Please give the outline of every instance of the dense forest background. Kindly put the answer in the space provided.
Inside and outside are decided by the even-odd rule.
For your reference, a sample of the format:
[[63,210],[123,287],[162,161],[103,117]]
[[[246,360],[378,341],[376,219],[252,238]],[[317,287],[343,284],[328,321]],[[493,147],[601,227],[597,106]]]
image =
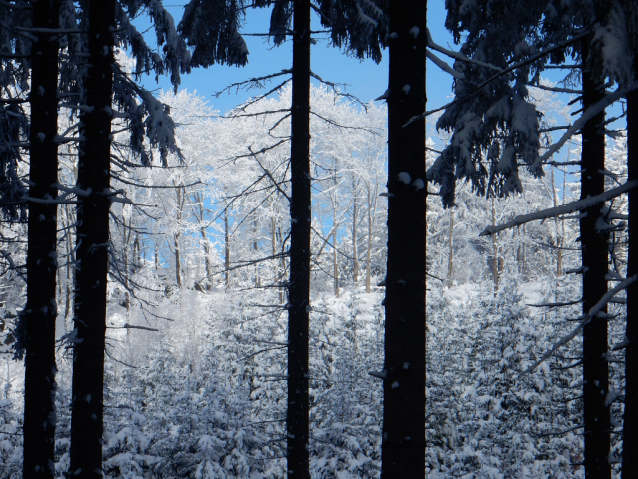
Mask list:
[[[159,0],[0,1],[0,385],[0,477],[13,478],[360,478],[633,478],[638,465],[631,449],[638,443],[637,318],[638,179],[635,129],[638,122],[638,12],[634,1],[446,1],[445,27],[459,48],[453,51],[437,43],[428,29],[426,0],[192,0],[177,25]],[[227,86],[256,95],[229,111],[219,112],[204,98],[180,86],[182,76],[199,67],[247,65],[249,52],[242,35],[265,36],[275,49],[292,43],[292,67]],[[359,60],[389,58],[388,90],[368,104],[312,71],[310,51],[317,34],[326,34],[330,45]],[[454,80],[449,103],[432,107],[426,97],[426,60]],[[269,8],[268,32],[243,33],[246,9]],[[150,92],[139,80],[149,75],[170,77],[170,90]],[[149,31],[137,31],[144,14],[150,19]]]
[[[286,258],[279,257],[286,229],[286,148],[263,149],[289,128],[281,111],[291,101],[288,87],[275,97],[221,117],[200,97],[184,91],[159,96],[171,109],[178,143],[186,162],[169,155],[169,168],[121,168],[115,173],[134,185],[121,185],[129,202],[112,206],[111,231],[113,246],[108,301],[105,419],[105,473],[112,477],[141,477],[149,474],[184,477],[281,477],[286,469],[282,447],[285,388],[285,293],[275,286],[286,273]],[[580,193],[576,177],[549,166],[543,179],[524,176],[525,193],[508,199],[478,199],[464,183],[457,188],[458,206],[444,211],[437,196],[428,198],[428,377],[427,454],[429,477],[544,477],[580,477],[582,446],[578,370],[562,368],[570,356],[579,356],[577,343],[526,376],[517,377],[569,329],[565,309],[533,307],[578,297],[581,280],[568,272],[578,269],[577,219],[563,218],[509,230],[494,237],[478,237],[486,226],[569,201]],[[317,116],[311,120],[313,180],[313,244],[311,335],[311,468],[316,477],[376,477],[379,473],[382,395],[377,379],[367,373],[381,369],[383,358],[383,292],[385,241],[386,128],[384,106],[355,104],[323,88],[314,88],[310,99]],[[21,468],[20,439],[23,369],[11,358],[12,320],[24,303],[24,281],[11,269],[3,277],[2,301],[5,309],[2,449],[5,478]],[[56,405],[60,415],[56,470],[62,475],[68,469],[68,440],[64,426],[69,420],[70,359],[61,341]],[[72,331],[72,263],[68,261],[58,270],[59,338]],[[627,141],[621,136],[607,145],[610,171],[622,178]],[[533,90],[540,109],[549,108],[548,117],[569,112],[556,94]],[[72,256],[73,238],[63,226],[76,222],[71,208],[61,207],[59,247]],[[624,310],[618,305],[612,322],[611,343],[621,342]],[[24,233],[20,225],[3,224],[4,238],[20,238]],[[9,251],[16,262],[25,255],[24,243],[14,243]],[[73,184],[73,163],[63,161],[62,176]],[[620,246],[614,257],[619,272],[623,271],[626,253]],[[612,381],[620,389],[624,371],[613,369]],[[427,139],[431,149],[446,142],[446,136]],[[579,154],[578,138],[570,146],[571,155]],[[618,211],[626,209],[626,199],[619,198]],[[258,112],[276,112],[267,117],[253,115]]]

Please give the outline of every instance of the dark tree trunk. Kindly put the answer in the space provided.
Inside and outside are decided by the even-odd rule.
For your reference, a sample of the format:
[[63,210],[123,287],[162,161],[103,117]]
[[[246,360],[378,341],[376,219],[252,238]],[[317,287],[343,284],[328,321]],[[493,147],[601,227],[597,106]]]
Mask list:
[[[626,380],[623,433],[622,479],[633,479],[638,477],[638,413],[638,284],[635,283],[628,287],[626,294],[627,300],[627,313],[626,336],[628,342],[625,353]],[[638,91],[634,90],[627,97],[627,115],[628,181],[638,180]],[[629,216],[628,227],[629,242],[627,276],[628,278],[638,274],[638,190],[634,189],[629,192],[628,211]],[[638,7],[634,0],[630,0],[625,3],[629,6],[627,14],[629,21],[629,28],[631,51],[635,51],[638,46]],[[638,56],[634,61],[634,75],[638,80]]]
[[[609,410],[605,402],[608,391],[608,365],[605,355],[608,349],[607,319],[595,317],[583,328],[583,360],[584,444],[584,457],[585,477],[599,479],[608,479],[612,476],[608,458],[610,451],[610,421]],[[583,274],[583,310],[586,314],[601,298],[607,291],[608,247],[606,234],[598,230],[596,224],[600,216],[600,205],[596,205],[583,211],[584,215],[580,220]],[[604,193],[604,171],[605,156],[604,125],[605,113],[601,112],[586,123],[582,130],[581,199]],[[583,69],[583,107],[585,111],[604,97],[604,89],[600,84],[593,80],[590,71]],[[582,59],[588,59],[588,38],[582,53]],[[605,305],[601,313],[608,311]]]
[[80,144],[78,164],[78,187],[87,192],[86,196],[78,196],[78,211],[75,300],[75,326],[76,338],[73,361],[70,474],[79,478],[102,478],[103,385],[108,262],[110,190],[110,164],[111,104],[113,84],[113,51],[115,24],[115,0],[94,1],[89,3],[89,65],[85,83],[87,104],[92,110],[82,115],[80,132],[84,142]]
[[384,408],[381,477],[385,479],[406,478],[415,479],[425,477],[425,364],[426,342],[425,332],[426,218],[425,125],[422,120],[403,127],[411,118],[424,113],[426,104],[426,78],[425,61],[427,0],[390,0],[389,70],[388,137],[388,240],[386,294]]
[[[57,312],[56,291],[57,256],[56,252],[57,234],[57,189],[53,186],[58,180],[57,144],[54,139],[57,133],[58,38],[41,32],[32,48],[32,69],[30,151],[30,180],[29,197],[33,199],[29,204],[28,225],[27,282],[27,303],[24,314],[26,331],[24,436],[23,478],[54,478],[54,436],[56,423],[55,396],[56,385],[55,336]],[[35,28],[58,29],[60,0],[39,0],[33,3],[33,24]],[[49,204],[37,202],[39,200],[50,200]]]
[[291,217],[289,301],[288,364],[287,445],[288,478],[309,479],[309,383],[308,351],[310,266],[311,209],[311,192],[309,156],[310,72],[310,0],[294,0],[292,98],[291,135],[291,191],[290,213]]

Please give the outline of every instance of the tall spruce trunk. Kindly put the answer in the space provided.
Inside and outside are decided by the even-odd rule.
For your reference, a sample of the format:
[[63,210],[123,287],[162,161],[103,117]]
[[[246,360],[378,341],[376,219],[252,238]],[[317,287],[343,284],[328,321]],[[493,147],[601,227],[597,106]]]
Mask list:
[[290,271],[288,311],[289,315],[288,336],[288,358],[287,447],[288,477],[296,479],[309,479],[309,372],[308,359],[310,263],[311,214],[311,190],[309,157],[310,73],[310,0],[294,0],[292,91],[291,130],[291,193],[290,212],[291,222],[290,245]]
[[[626,334],[627,344],[625,352],[625,381],[626,379],[623,432],[622,479],[633,479],[638,477],[638,413],[638,283],[634,283],[628,287],[626,294],[627,300],[627,315]],[[634,90],[627,97],[627,149],[628,181],[638,180],[638,90]],[[638,274],[638,190],[634,189],[629,192],[628,209],[628,234],[629,238],[627,276],[628,278]],[[629,0],[625,3],[628,7],[627,15],[631,50],[635,52],[638,47],[638,7],[634,0]],[[638,80],[638,55],[634,60],[634,78]]]
[[108,263],[110,190],[111,111],[113,83],[113,53],[115,24],[115,0],[92,0],[89,4],[89,66],[85,80],[87,105],[92,109],[83,113],[81,119],[80,135],[85,140],[80,143],[78,163],[78,187],[87,192],[86,196],[78,195],[78,209],[75,302],[75,327],[76,337],[73,360],[70,475],[80,478],[102,478],[103,391],[104,360]]
[[[609,409],[605,402],[608,392],[608,365],[605,354],[608,350],[608,334],[607,319],[596,316],[583,329],[583,348],[584,456],[585,478],[608,479],[612,476],[608,457],[610,452],[610,420]],[[601,215],[601,205],[595,205],[584,210],[580,222],[582,256],[583,312],[587,313],[601,298],[607,291],[608,248],[607,235],[599,231],[596,224]],[[604,111],[588,121],[582,129],[581,180],[581,199],[602,194],[605,188],[604,179],[605,154],[604,125],[605,115]],[[590,71],[583,68],[583,107],[584,111],[604,97],[602,85],[592,79]],[[589,38],[584,44],[582,57],[585,64],[589,53]],[[607,313],[606,305],[600,313]]]
[[406,478],[415,479],[425,477],[425,378],[426,332],[425,328],[426,225],[425,123],[420,120],[404,126],[412,117],[423,114],[426,104],[426,78],[425,61],[427,0],[390,0],[389,79],[388,120],[388,239],[385,311],[385,351],[384,406],[381,478],[386,479]]
[[[58,37],[45,33],[38,33],[38,39],[32,45],[32,87],[30,97],[31,108],[29,197],[33,199],[29,204],[28,224],[27,283],[27,300],[24,317],[26,331],[24,431],[23,478],[54,478],[54,436],[56,424],[55,395],[56,387],[55,335],[57,314],[56,291],[57,255],[56,251],[57,235],[57,189],[53,186],[58,180],[57,144],[55,138],[57,131],[57,116],[58,56],[59,48]],[[38,0],[32,4],[34,28],[57,30],[59,26],[60,0]],[[37,202],[48,199],[49,203]]]

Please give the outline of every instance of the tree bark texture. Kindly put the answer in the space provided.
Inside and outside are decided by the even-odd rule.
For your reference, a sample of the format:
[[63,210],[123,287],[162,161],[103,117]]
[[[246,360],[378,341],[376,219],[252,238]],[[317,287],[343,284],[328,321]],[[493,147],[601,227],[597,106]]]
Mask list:
[[78,211],[75,300],[75,328],[76,336],[73,361],[70,474],[79,478],[102,478],[103,389],[104,361],[109,238],[111,113],[113,82],[113,55],[115,23],[115,0],[93,1],[89,3],[89,63],[87,75],[85,79],[86,103],[91,110],[82,114],[80,132],[84,142],[80,143],[78,163],[78,187],[89,194],[78,196]]
[[288,356],[287,450],[288,477],[295,479],[309,479],[309,382],[308,351],[309,317],[311,212],[311,190],[309,157],[310,73],[310,0],[294,0],[292,98],[291,127],[291,197],[290,208],[291,222],[290,245],[290,270],[288,311],[289,315]]
[[[626,294],[627,300],[627,313],[626,336],[628,342],[625,352],[625,381],[626,379],[623,432],[622,479],[630,479],[638,477],[638,413],[638,284],[634,283],[628,287]],[[634,90],[627,97],[627,149],[628,181],[638,180],[638,91]],[[638,274],[638,192],[635,188],[629,192],[628,207],[629,220],[628,225],[628,255],[627,278]],[[638,46],[638,7],[635,1],[629,0],[625,3],[628,7],[627,15],[630,43],[633,52]],[[634,57],[634,76],[638,79],[638,57]]]
[[403,127],[412,118],[423,113],[426,105],[426,78],[425,61],[427,0],[390,0],[390,7],[388,129],[388,240],[385,312],[385,353],[384,406],[381,478],[385,479],[406,478],[425,478],[425,376],[426,332],[425,328],[426,224],[425,122],[419,120]]
[[[56,387],[55,335],[57,314],[56,291],[57,255],[56,251],[57,235],[57,189],[53,186],[58,180],[57,144],[55,138],[57,131],[57,112],[58,60],[59,46],[58,37],[41,32],[32,47],[32,87],[30,97],[31,111],[30,146],[30,174],[28,228],[27,279],[27,304],[24,312],[25,330],[25,386],[23,478],[54,478],[54,436],[56,424],[55,397]],[[37,0],[32,6],[34,27],[54,30],[59,27],[60,0]],[[49,200],[48,204],[38,200]]]
[[[609,409],[605,402],[608,391],[608,365],[605,355],[608,349],[608,338],[607,319],[595,317],[583,328],[583,352],[584,452],[585,478],[608,479],[612,476],[608,458],[610,451],[610,420]],[[580,222],[582,256],[583,312],[587,313],[601,298],[607,291],[608,248],[607,234],[598,230],[597,223],[601,215],[599,204],[584,210]],[[586,123],[582,130],[581,179],[581,199],[604,193],[605,144],[604,137],[604,127],[605,113],[601,112]],[[584,111],[604,97],[604,89],[601,85],[592,79],[589,70],[583,69],[583,107]],[[584,44],[582,58],[587,60],[589,39]],[[600,313],[607,313],[606,305]]]

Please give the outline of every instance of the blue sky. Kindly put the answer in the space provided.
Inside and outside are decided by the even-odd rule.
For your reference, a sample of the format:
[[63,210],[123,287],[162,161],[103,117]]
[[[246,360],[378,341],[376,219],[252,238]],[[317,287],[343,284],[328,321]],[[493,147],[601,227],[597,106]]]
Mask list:
[[[238,91],[234,90],[230,93],[223,93],[218,99],[213,95],[231,84],[281,71],[292,67],[292,43],[288,42],[276,48],[265,37],[245,36],[249,51],[249,64],[241,68],[216,65],[206,69],[201,68],[195,69],[191,74],[183,76],[181,87],[205,97],[214,108],[224,113],[251,97],[264,92],[264,90]],[[329,41],[318,36],[317,43],[312,49],[311,54],[312,70],[323,79],[331,82],[348,84],[344,90],[367,102],[382,95],[387,87],[388,73],[387,50],[381,63],[377,65],[371,60],[360,61],[349,57],[334,47],[330,46]],[[428,109],[444,104],[451,93],[451,78],[428,60]],[[444,0],[429,0],[428,5],[428,25],[436,43],[452,45],[452,37],[443,26],[445,18]],[[267,9],[255,9],[249,11],[242,29],[242,33],[267,33],[270,15]],[[165,7],[173,15],[176,25],[182,17],[185,0],[166,0]],[[158,84],[154,78],[147,78],[143,83],[149,89],[171,89],[168,78],[161,78]],[[141,19],[135,22],[140,30],[148,29],[147,20]],[[318,18],[313,16],[313,29],[321,30]],[[147,35],[147,40],[151,45],[154,39],[150,31]]]
[[[204,97],[213,108],[223,114],[252,97],[263,93],[268,90],[236,90],[226,91],[218,98],[214,95],[235,83],[281,71],[292,67],[292,43],[287,42],[277,48],[264,37],[246,35],[245,39],[250,53],[247,66],[241,68],[222,65],[193,69],[191,74],[183,75],[181,87],[193,91]],[[383,94],[387,87],[388,77],[387,51],[384,51],[384,58],[378,66],[371,60],[360,61],[331,46],[326,37],[316,36],[317,44],[313,46],[311,53],[311,69],[325,80],[337,83],[346,83],[344,90],[356,96],[365,103]],[[452,97],[452,78],[428,60],[427,65],[427,110],[435,109],[449,102]],[[435,42],[458,51],[450,34],[444,27],[446,13],[444,0],[428,0],[428,26]],[[244,34],[267,33],[271,12],[266,9],[250,9],[241,29]],[[173,16],[177,25],[181,18],[186,0],[166,0],[165,7]],[[170,90],[171,86],[167,78],[162,77],[157,84],[154,78],[148,77],[142,83],[150,90]],[[146,31],[147,42],[153,45],[154,37],[147,18],[139,18],[135,22],[140,31]],[[552,81],[560,81],[562,71],[546,71]],[[322,30],[315,14],[313,20],[313,29]],[[432,127],[428,124],[428,136],[436,138]],[[554,159],[565,157],[565,151],[560,151]],[[566,103],[570,99],[564,94],[562,100]],[[611,110],[608,115],[615,115],[615,111]],[[557,132],[553,140],[560,138]],[[274,86],[271,82],[266,88]],[[449,59],[441,58],[451,63]]]

